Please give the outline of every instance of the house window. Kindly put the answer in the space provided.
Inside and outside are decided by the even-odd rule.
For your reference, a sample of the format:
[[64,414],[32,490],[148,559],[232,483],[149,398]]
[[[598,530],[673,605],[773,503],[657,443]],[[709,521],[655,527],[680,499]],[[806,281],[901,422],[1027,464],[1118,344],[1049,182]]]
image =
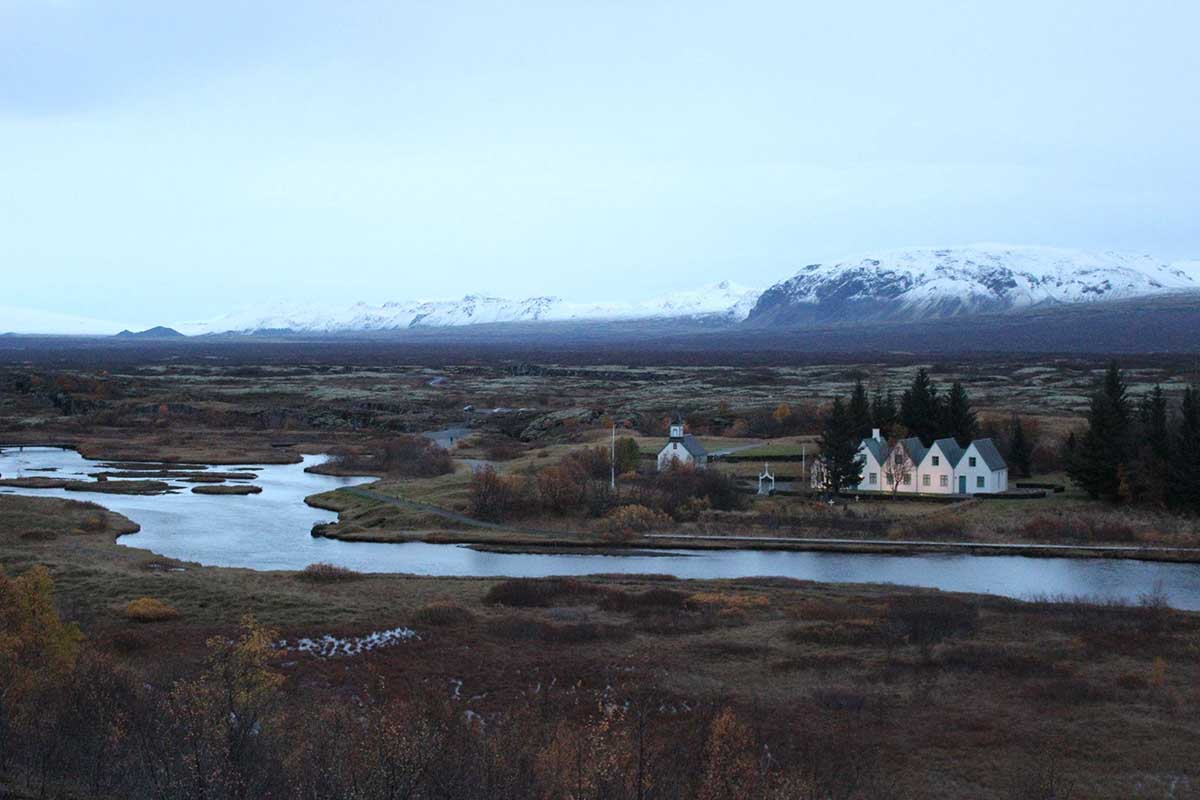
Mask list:
[[969,457],[969,466],[972,467],[976,467],[977,463],[976,464],[977,461],[975,457]]
[[940,464],[940,457],[938,456],[932,456],[932,465],[935,466],[939,466]]
[[878,481],[877,480],[877,473],[871,472],[869,475],[869,481],[868,481],[870,485],[876,485]]
[[903,481],[902,481],[904,485],[911,485],[912,481],[912,476],[907,474],[903,476]]
[[947,488],[949,484],[949,476],[945,475],[940,475],[940,487]]
[[985,479],[982,475],[976,478],[976,484],[977,488],[985,488]]
[[899,466],[903,464],[903,458],[902,454],[898,453],[894,456],[894,463]]
[[931,485],[931,476],[927,474],[921,477],[923,478],[922,482],[923,486],[927,487]]

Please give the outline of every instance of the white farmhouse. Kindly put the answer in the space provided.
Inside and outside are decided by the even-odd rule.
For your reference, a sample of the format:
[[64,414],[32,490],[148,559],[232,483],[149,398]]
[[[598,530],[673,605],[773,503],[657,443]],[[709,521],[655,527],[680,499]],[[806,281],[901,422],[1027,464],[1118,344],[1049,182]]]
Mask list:
[[[991,439],[976,439],[964,450],[952,437],[938,439],[927,449],[917,436],[904,439],[889,447],[876,428],[871,437],[862,441],[859,451],[863,461],[862,478],[858,484],[847,487],[847,491],[870,491],[921,494],[956,494],[963,495],[1001,493],[1008,490],[1008,472],[1006,463]],[[812,471],[812,486],[817,489],[826,489],[822,465],[819,458]]]
[[965,450],[955,470],[960,494],[993,493],[1008,491],[1008,469],[1005,461],[996,448],[993,441],[989,438],[975,440]]
[[703,470],[707,465],[709,456],[706,450],[696,438],[690,434],[685,434],[683,419],[677,416],[670,426],[669,431],[669,439],[665,446],[659,453],[657,459],[657,467],[660,472],[675,466],[690,466]]

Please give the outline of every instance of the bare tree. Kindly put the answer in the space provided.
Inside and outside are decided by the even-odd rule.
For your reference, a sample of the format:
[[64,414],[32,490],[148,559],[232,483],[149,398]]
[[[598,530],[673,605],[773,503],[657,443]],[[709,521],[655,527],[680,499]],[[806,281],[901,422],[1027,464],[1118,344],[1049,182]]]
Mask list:
[[890,447],[883,467],[885,482],[890,485],[893,499],[899,491],[900,486],[910,482],[915,472],[915,464],[907,450],[901,443],[893,442]]

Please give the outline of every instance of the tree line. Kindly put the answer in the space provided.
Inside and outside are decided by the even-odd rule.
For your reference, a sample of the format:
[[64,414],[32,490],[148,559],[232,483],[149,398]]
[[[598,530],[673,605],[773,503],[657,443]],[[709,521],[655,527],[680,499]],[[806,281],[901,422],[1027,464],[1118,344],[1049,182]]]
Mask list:
[[878,429],[885,440],[893,442],[912,436],[918,438],[927,446],[937,439],[951,437],[964,447],[979,435],[981,427],[969,395],[962,383],[955,381],[945,393],[931,379],[926,369],[920,367],[910,384],[897,399],[893,390],[876,387],[870,396],[861,378],[856,382],[847,398],[835,398],[825,419],[820,438],[821,458],[828,489],[835,493],[846,487],[860,482],[863,460],[858,451],[861,441]]
[[1086,428],[1080,437],[1071,436],[1066,443],[1068,472],[1072,480],[1094,499],[1158,506],[1181,511],[1200,512],[1200,388],[1188,386],[1177,405],[1172,405],[1159,385],[1138,397],[1131,397],[1122,372],[1114,361],[1109,367],[1090,401]]

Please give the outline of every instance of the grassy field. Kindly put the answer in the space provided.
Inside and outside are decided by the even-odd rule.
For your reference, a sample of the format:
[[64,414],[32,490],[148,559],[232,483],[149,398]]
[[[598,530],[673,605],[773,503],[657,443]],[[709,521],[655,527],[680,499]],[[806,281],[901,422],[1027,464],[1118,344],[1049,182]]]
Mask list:
[[[1023,602],[879,586],[822,584],[766,578],[682,582],[663,576],[608,575],[564,582],[271,572],[201,567],[114,544],[132,523],[87,502],[0,495],[0,565],[11,576],[44,564],[55,581],[60,612],[80,625],[90,646],[156,686],[202,669],[209,637],[229,637],[246,613],[276,628],[281,639],[358,636],[410,627],[419,637],[371,653],[336,659],[283,651],[271,663],[292,703],[358,701],[361,684],[381,677],[393,693],[444,691],[455,712],[498,724],[536,696],[562,710],[652,699],[663,728],[728,705],[738,710],[772,744],[801,734],[813,749],[867,754],[896,793],[871,797],[1089,798],[1190,797],[1200,789],[1200,615],[1161,608]],[[588,448],[607,446],[610,421],[653,454],[663,443],[662,421],[677,408],[714,428],[696,431],[710,451],[737,447],[754,461],[718,464],[714,468],[748,480],[766,460],[797,455],[816,416],[785,437],[717,436],[718,420],[748,419],[785,401],[801,416],[860,376],[899,389],[917,364],[885,361],[764,367],[600,366],[503,364],[400,365],[126,363],[115,369],[21,365],[0,368],[0,443],[73,443],[88,457],[178,465],[293,463],[303,454],[369,446],[399,432],[433,431],[469,422],[473,433],[455,444],[453,473],[414,480],[383,474],[368,490],[414,505],[392,504],[342,490],[309,498],[341,516],[325,533],[349,540],[456,541],[519,549],[617,546],[585,512],[539,513],[490,528],[446,516],[468,512],[472,469],[489,463],[503,476],[534,474]],[[1074,490],[1033,501],[897,502],[879,498],[830,506],[809,497],[750,497],[741,511],[704,510],[662,523],[659,532],[683,534],[1200,546],[1196,520],[1096,504]],[[929,364],[936,381],[964,380],[983,415],[999,419],[1019,410],[1049,443],[1076,426],[1099,360],[981,358]],[[1195,376],[1177,363],[1149,362],[1127,368],[1135,390],[1160,381],[1169,387]],[[130,602],[149,597],[178,612],[154,623],[131,617]],[[777,475],[798,474],[800,464],[777,463]]]
[[[853,728],[856,739],[842,744],[877,746],[883,769],[911,797],[1012,797],[1011,788],[1032,770],[1050,769],[1076,786],[1074,797],[1180,797],[1200,785],[1200,769],[1194,757],[1200,744],[1200,616],[1161,609],[1034,603],[866,586],[835,586],[765,578],[695,582],[633,576],[530,582],[365,575],[325,582],[297,573],[257,572],[186,565],[113,543],[114,535],[130,529],[128,521],[90,505],[70,501],[0,495],[0,564],[12,575],[42,563],[50,568],[64,615],[80,623],[89,641],[131,667],[155,674],[193,670],[201,662],[205,637],[230,629],[247,612],[277,627],[284,638],[361,635],[402,625],[418,631],[420,639],[355,658],[288,657],[275,665],[291,691],[337,695],[366,668],[395,680],[447,686],[462,707],[486,719],[520,700],[534,684],[551,680],[587,695],[620,697],[651,690],[680,710],[720,698],[748,711],[766,707],[781,722],[795,715],[825,722],[828,737]],[[903,622],[903,598],[933,597],[962,617],[952,633],[928,643],[897,637],[893,628]],[[125,605],[139,597],[156,597],[179,611],[179,618],[150,624],[127,619]]]

